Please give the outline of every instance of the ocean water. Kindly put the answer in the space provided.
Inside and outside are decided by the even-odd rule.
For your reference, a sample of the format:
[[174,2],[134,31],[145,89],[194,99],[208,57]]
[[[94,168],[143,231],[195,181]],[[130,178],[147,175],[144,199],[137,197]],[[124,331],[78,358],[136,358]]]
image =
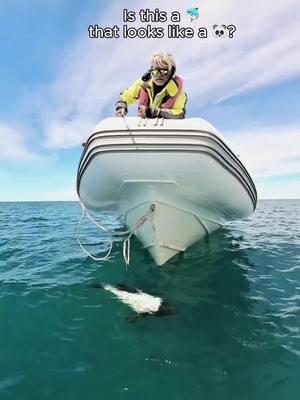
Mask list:
[[[232,223],[196,245],[166,265],[158,269],[136,240],[132,243],[130,267],[126,271],[122,255],[122,242],[118,238],[108,262],[95,262],[83,254],[76,241],[76,230],[81,211],[78,203],[0,203],[0,400],[42,400],[143,399],[268,400],[291,400],[299,398],[300,388],[300,201],[259,201],[257,211],[245,220]],[[108,292],[89,288],[91,282],[124,283],[154,294],[162,296],[177,309],[176,315],[162,318],[147,317],[130,324],[126,319],[132,312]],[[96,254],[108,247],[104,237],[87,222],[82,231],[82,240],[95,243],[88,248]],[[109,216],[103,215],[101,220],[109,223]]]

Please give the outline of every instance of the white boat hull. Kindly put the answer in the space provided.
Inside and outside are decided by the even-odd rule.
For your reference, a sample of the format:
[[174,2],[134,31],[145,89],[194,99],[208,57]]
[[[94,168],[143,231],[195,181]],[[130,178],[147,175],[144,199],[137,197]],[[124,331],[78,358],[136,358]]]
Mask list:
[[[150,121],[147,126],[139,126],[138,118],[128,118],[127,127],[122,118],[113,118],[102,121],[95,129],[86,145],[79,167],[77,188],[80,199],[87,209],[100,211],[111,208],[122,217],[124,223],[137,237],[150,253],[157,265],[161,265],[180,252],[184,251],[194,243],[217,229],[229,221],[245,217],[254,211],[256,204],[256,191],[252,180],[244,167],[225,142],[224,138],[206,121],[199,119],[176,121],[165,121],[164,126],[156,125],[154,120]],[[146,220],[136,229],[136,223],[146,215]]]
[[[130,230],[134,232],[136,236],[150,253],[157,265],[161,265],[180,252],[184,251],[194,243],[223,225],[225,221],[221,216],[214,214],[214,215],[203,207],[197,207],[189,201],[189,197],[186,198],[178,195],[183,191],[175,182],[167,181],[163,182],[151,181],[145,182],[127,181],[122,185],[119,206],[119,211],[122,216],[123,221]],[[148,215],[143,224],[136,229],[135,228],[136,223],[146,215]]]

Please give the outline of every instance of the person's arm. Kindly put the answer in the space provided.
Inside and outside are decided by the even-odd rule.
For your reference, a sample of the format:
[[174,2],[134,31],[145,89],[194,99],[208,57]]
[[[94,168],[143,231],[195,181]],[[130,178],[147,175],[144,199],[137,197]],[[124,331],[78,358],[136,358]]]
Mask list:
[[138,79],[128,88],[120,93],[120,100],[126,102],[128,106],[129,105],[134,104],[138,99],[140,94],[140,90],[143,83],[144,82],[140,79]]
[[130,105],[134,103],[139,97],[141,86],[143,82],[141,79],[138,79],[128,88],[120,93],[120,95],[119,99],[116,104],[116,115],[119,116],[124,116],[127,114],[128,110],[128,105]]
[[174,105],[172,109],[167,109],[163,108],[154,110],[154,114],[153,116],[161,117],[167,119],[184,119],[185,117],[186,111],[185,107],[187,102],[187,96],[185,92],[183,91],[178,97],[176,100]]

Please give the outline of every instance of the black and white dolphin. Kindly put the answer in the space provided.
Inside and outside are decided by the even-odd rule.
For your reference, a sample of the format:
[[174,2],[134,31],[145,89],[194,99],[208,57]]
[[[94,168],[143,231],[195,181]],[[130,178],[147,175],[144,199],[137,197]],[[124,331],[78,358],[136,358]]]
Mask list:
[[116,285],[113,285],[101,283],[93,283],[90,287],[94,288],[103,289],[108,291],[115,295],[117,299],[126,304],[133,310],[136,311],[134,315],[128,318],[129,322],[133,322],[140,317],[151,316],[156,316],[158,317],[171,315],[176,313],[175,309],[171,306],[163,299],[159,297],[151,295],[140,290],[135,288],[132,288],[124,284],[120,283]]

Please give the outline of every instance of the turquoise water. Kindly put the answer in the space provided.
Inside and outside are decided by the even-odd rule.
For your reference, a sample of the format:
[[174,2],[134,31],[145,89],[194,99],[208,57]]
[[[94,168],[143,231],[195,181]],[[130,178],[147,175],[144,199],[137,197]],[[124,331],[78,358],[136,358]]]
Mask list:
[[[117,242],[107,263],[98,263],[86,257],[76,243],[76,230],[81,211],[78,203],[0,203],[0,316],[0,400],[32,399],[71,399],[171,399],[290,400],[299,398],[300,382],[300,201],[259,201],[257,212],[245,220],[233,223],[193,247],[182,256],[161,268],[156,267],[148,254],[143,251],[138,242],[133,242],[130,267],[127,272],[123,262],[121,241]],[[127,306],[112,297],[109,292],[88,288],[89,283],[99,281],[114,283],[121,281],[167,299],[178,310],[176,315],[162,318],[148,317],[131,324],[125,320],[131,313]],[[89,233],[91,240],[98,240],[94,229],[88,226],[83,233]],[[97,251],[98,246],[91,246],[90,250]]]

